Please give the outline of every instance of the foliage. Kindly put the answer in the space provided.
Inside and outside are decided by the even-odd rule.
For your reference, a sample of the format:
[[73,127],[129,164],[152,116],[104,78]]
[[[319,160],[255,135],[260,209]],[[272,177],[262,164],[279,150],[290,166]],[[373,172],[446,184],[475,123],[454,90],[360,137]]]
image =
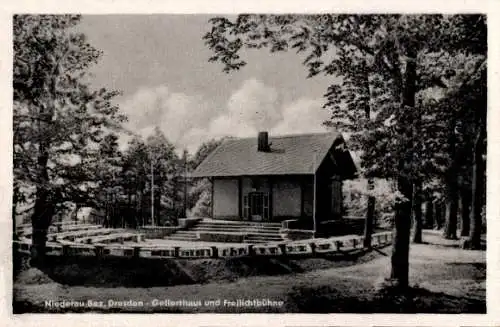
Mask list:
[[[223,63],[225,72],[241,69],[246,63],[240,56],[242,48],[267,48],[272,52],[294,50],[305,56],[303,63],[312,77],[322,74],[337,77],[325,95],[327,100],[325,106],[331,110],[332,116],[328,124],[350,134],[356,150],[360,151],[364,176],[393,179],[398,189],[395,199],[395,238],[391,260],[391,278],[395,278],[399,286],[408,287],[408,261],[412,206],[415,186],[427,183],[427,187],[436,179],[444,180],[453,205],[451,215],[455,215],[457,206],[458,138],[455,132],[460,117],[455,111],[443,106],[446,102],[438,102],[437,106],[418,100],[428,98],[429,90],[456,90],[453,79],[460,62],[460,54],[468,64],[475,55],[484,56],[478,60],[485,62],[486,48],[486,18],[482,15],[337,15],[323,14],[319,15],[239,15],[234,21],[224,17],[211,18],[212,29],[203,37],[214,54],[208,61]],[[476,131],[485,130],[485,119],[476,119]],[[480,99],[486,100],[485,92],[480,92]]]
[[89,67],[96,63],[101,53],[90,45],[83,34],[73,32],[73,27],[81,20],[79,15],[14,15],[14,66],[13,70],[14,102],[14,179],[17,183],[36,187],[35,201],[39,201],[39,207],[50,204],[60,206],[69,201],[79,203],[94,203],[100,182],[100,173],[103,168],[102,157],[107,155],[106,148],[111,140],[116,138],[115,132],[119,130],[126,118],[119,113],[118,107],[112,104],[112,100],[119,92],[104,89],[94,90],[84,81]]
[[346,216],[365,217],[366,215],[367,205],[369,196],[375,197],[375,219],[376,225],[381,226],[391,225],[393,223],[387,222],[388,219],[393,218],[394,206],[398,195],[395,187],[396,186],[384,179],[374,179],[374,190],[367,190],[367,179],[360,179],[358,180],[348,181],[344,182],[343,187],[344,199],[343,204]]
[[[192,186],[189,193],[190,205],[189,204],[190,209],[188,215],[192,217],[211,217],[211,182],[206,178],[195,182]],[[193,170],[204,160],[209,156],[211,152],[225,140],[225,138],[220,139],[214,139],[203,143],[196,152],[190,162],[190,166]]]
[[[419,106],[400,107],[404,91],[404,72],[409,58],[417,61],[415,85],[418,98],[431,89],[447,88],[449,79],[456,74],[459,64],[470,63],[471,57],[477,54],[484,57],[485,49],[485,17],[480,15],[323,15],[240,15],[233,21],[224,17],[211,18],[212,28],[204,37],[207,45],[215,53],[209,60],[223,63],[225,72],[241,69],[247,63],[240,56],[243,48],[255,49],[268,48],[271,52],[295,50],[304,57],[304,64],[312,77],[322,74],[340,77],[340,82],[330,85],[325,95],[326,101],[325,106],[333,113],[328,123],[343,132],[351,133],[352,146],[354,150],[362,150],[362,164],[367,176],[394,178],[402,173],[413,179],[421,177],[431,163],[433,170],[443,169],[441,162],[437,158],[429,159],[421,170],[420,156],[429,157],[437,152],[430,143],[422,149],[419,140],[433,141],[437,143],[444,138],[433,135],[422,136],[421,127],[410,123],[417,120],[426,108]],[[400,167],[399,158],[411,158],[404,167]],[[433,119],[434,132],[443,130]],[[370,119],[366,119],[366,111],[370,112]]]

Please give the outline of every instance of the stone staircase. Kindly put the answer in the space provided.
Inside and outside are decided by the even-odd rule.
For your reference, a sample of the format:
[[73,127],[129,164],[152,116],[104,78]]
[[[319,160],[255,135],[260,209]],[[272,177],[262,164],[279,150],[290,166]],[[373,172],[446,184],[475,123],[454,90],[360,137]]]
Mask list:
[[242,221],[232,221],[208,219],[204,219],[196,225],[188,230],[182,230],[166,237],[167,240],[190,241],[196,241],[199,232],[243,233],[246,234],[245,243],[263,243],[283,241],[279,231],[281,227],[281,223],[266,223]]

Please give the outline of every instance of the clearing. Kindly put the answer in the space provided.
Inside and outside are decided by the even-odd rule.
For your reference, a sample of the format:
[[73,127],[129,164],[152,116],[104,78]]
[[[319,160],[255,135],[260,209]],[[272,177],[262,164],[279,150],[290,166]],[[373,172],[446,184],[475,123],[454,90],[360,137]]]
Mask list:
[[[206,312],[225,313],[248,312],[347,313],[403,312],[410,313],[486,313],[486,252],[457,249],[458,241],[442,240],[440,236],[426,232],[423,240],[429,243],[410,246],[410,281],[413,287],[410,293],[403,296],[389,293],[376,287],[387,274],[390,266],[390,247],[373,251],[360,257],[340,260],[321,258],[286,260],[268,259],[259,261],[187,260],[168,265],[184,276],[174,283],[175,278],[160,271],[149,271],[141,285],[132,285],[130,281],[121,280],[119,271],[107,272],[103,282],[90,278],[69,278],[68,269],[53,269],[44,273],[36,269],[28,269],[19,274],[14,285],[14,312]],[[64,308],[47,305],[46,300],[57,301],[103,302],[104,306],[76,306]],[[137,301],[133,303],[117,304],[107,305],[109,300],[118,301]],[[260,299],[261,304],[237,301]],[[113,285],[108,282],[114,278],[120,282]],[[90,275],[100,270],[108,268],[97,267]],[[73,276],[79,275],[78,271],[72,271]],[[72,265],[73,269],[78,270],[78,266]]]

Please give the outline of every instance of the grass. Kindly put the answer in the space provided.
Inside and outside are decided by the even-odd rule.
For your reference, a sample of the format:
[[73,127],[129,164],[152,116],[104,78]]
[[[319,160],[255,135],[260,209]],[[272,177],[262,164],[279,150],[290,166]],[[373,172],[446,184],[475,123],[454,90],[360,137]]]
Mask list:
[[[144,281],[142,287],[132,287],[126,283],[116,283],[115,287],[107,287],[103,284],[88,285],[83,281],[69,285],[62,277],[56,278],[44,272],[31,272],[32,276],[26,276],[27,271],[22,272],[14,286],[14,312],[89,312],[214,312],[218,313],[261,312],[333,313],[338,312],[361,313],[373,312],[438,313],[484,313],[486,309],[486,264],[485,251],[468,251],[453,247],[439,246],[440,237],[426,234],[424,238],[427,244],[412,245],[410,255],[410,280],[413,288],[404,294],[374,287],[388,274],[389,262],[389,248],[341,260],[337,258],[323,258],[251,261],[253,260],[218,261],[208,260],[182,261],[178,269],[191,276],[184,282],[173,283],[171,275],[164,275],[164,270],[149,272],[158,280],[164,279],[164,285],[150,284],[154,279]],[[49,300],[72,300],[76,301],[99,300],[105,302],[109,299],[143,301],[144,307],[117,307],[62,309],[44,307],[44,301]],[[282,302],[282,305],[264,306],[228,306],[222,302],[237,299],[265,299]],[[155,299],[160,300],[171,300],[200,301],[198,306],[152,306]],[[220,305],[204,305],[204,300],[221,300]],[[120,279],[117,269],[124,269],[115,266],[115,278]],[[35,280],[37,284],[28,282]]]

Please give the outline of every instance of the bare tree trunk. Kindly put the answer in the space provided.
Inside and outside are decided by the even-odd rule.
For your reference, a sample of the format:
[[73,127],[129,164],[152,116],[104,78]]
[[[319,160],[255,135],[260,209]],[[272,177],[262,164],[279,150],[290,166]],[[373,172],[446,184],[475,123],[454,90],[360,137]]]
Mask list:
[[[375,197],[370,194],[374,189],[374,182],[373,178],[369,178],[367,184],[367,189],[369,194],[368,199],[364,230],[364,248],[371,248],[372,244],[372,236],[374,227],[375,215]],[[366,99],[364,102],[365,120],[368,125],[371,119],[371,112],[370,99],[371,95],[370,88],[369,78],[367,65],[365,61],[363,61],[363,72],[364,72],[362,81],[364,94]]]
[[16,241],[17,237],[17,232],[16,228],[17,224],[17,207],[19,200],[19,187],[16,182],[15,185],[13,189],[12,211],[12,223],[13,233],[13,237]]
[[403,288],[409,287],[409,249],[411,225],[412,193],[412,186],[410,182],[404,178],[400,177],[398,181],[398,190],[408,199],[406,201],[396,204],[396,211],[394,229],[394,236],[391,259],[391,279],[395,280],[397,286]]
[[436,201],[435,206],[436,204],[435,218],[435,222],[434,229],[436,230],[440,230],[442,227],[443,217],[447,216],[446,215],[446,205],[444,201],[442,200],[438,200],[440,201]]
[[423,226],[422,217],[422,209],[421,188],[421,184],[422,183],[418,182],[414,184],[413,201],[413,217],[414,221],[413,232],[412,243],[422,243],[422,224]]
[[456,136],[455,132],[456,126],[456,118],[454,117],[450,120],[449,131],[449,141],[450,149],[449,149],[452,161],[446,175],[448,195],[448,207],[445,223],[444,234],[443,234],[446,239],[457,239],[458,205],[459,194],[457,158],[456,149]]
[[439,204],[437,200],[434,200],[432,203],[433,218],[432,223],[432,229],[437,229],[439,216],[440,214],[440,208]]
[[469,236],[470,228],[470,212],[471,194],[470,190],[463,188],[462,187],[461,194],[461,216],[462,220],[461,223],[461,232],[460,234],[462,237]]
[[457,226],[458,204],[458,196],[455,190],[450,196],[450,198],[447,202],[447,206],[445,224],[443,235],[446,239],[457,239]]
[[[128,187],[127,196],[128,197],[127,204],[126,217],[127,219],[125,220],[127,225],[130,227],[131,224],[130,221],[131,216],[133,216],[134,212],[132,205],[132,188],[130,187]],[[137,226],[133,226],[134,229]]]
[[[370,195],[368,198],[367,212],[366,214],[364,230],[364,248],[371,248],[372,241],[372,237],[374,226],[375,203],[375,197]],[[370,191],[374,189],[374,184],[373,179],[368,179],[368,190]]]
[[55,211],[54,205],[50,201],[48,197],[48,192],[44,190],[37,191],[37,197],[35,201],[35,206],[32,218],[32,226],[33,230],[32,235],[32,240],[31,263],[35,266],[42,266],[44,262],[46,250],[46,246],[48,227],[50,226],[52,217],[54,215]]
[[145,223],[144,213],[145,209],[145,200],[144,189],[141,189],[140,192],[140,205],[139,203],[140,209],[139,207],[140,213],[140,218],[143,225],[147,225]]
[[47,165],[49,157],[48,148],[48,143],[42,140],[40,143],[39,148],[40,153],[37,160],[38,176],[38,184],[37,188],[33,214],[31,218],[32,226],[32,239],[31,264],[35,266],[43,266],[45,260],[46,246],[48,227],[50,226],[52,217],[55,212],[55,207],[50,198],[49,192],[49,179]]
[[470,234],[466,243],[465,241],[464,247],[471,249],[481,249],[482,218],[481,213],[483,204],[483,200],[485,169],[485,163],[482,157],[484,150],[483,139],[484,141],[483,128],[481,128],[477,135],[474,146],[473,178],[472,185],[472,198],[471,211],[472,215],[470,223]]
[[433,204],[431,199],[428,199],[425,203],[425,222],[423,227],[426,228],[433,228],[434,214],[433,210],[434,208]]
[[161,216],[161,211],[160,213],[161,207],[161,192],[159,186],[156,191],[154,196],[155,198],[154,207],[155,207],[154,211],[155,219],[157,225],[160,226],[162,225]]
[[[398,190],[407,199],[396,204],[396,210],[394,228],[394,237],[391,258],[391,272],[390,276],[391,280],[395,281],[395,286],[401,289],[406,289],[409,285],[409,253],[412,207],[412,198],[413,188],[411,182],[406,174],[406,166],[414,164],[414,158],[413,153],[406,152],[405,156],[399,159],[399,171],[397,179]],[[414,133],[413,121],[402,123],[410,117],[406,113],[414,114],[416,87],[416,59],[417,49],[413,46],[409,46],[407,50],[407,58],[402,94],[402,110],[399,123],[401,128],[405,128],[402,138],[412,140]],[[402,144],[404,149],[412,149],[414,144],[411,140],[408,144]]]

